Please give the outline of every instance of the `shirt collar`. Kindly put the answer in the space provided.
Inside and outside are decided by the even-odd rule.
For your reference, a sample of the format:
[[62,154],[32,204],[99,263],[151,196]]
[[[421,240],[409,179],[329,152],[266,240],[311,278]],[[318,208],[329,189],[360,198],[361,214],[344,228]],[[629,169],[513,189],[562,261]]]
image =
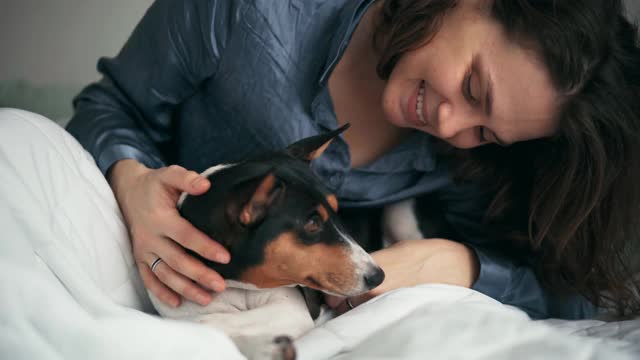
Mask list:
[[328,55],[326,62],[319,80],[320,85],[324,85],[329,76],[343,54],[354,32],[366,10],[376,1],[374,0],[360,0],[356,1],[347,1],[345,6],[342,9],[339,14],[338,26],[332,38]]
[[432,143],[433,139],[430,135],[420,131],[415,130],[400,144],[388,152],[379,159],[361,168],[366,171],[383,172],[383,173],[394,172],[400,172],[412,169],[422,172],[426,172],[434,170],[436,163],[435,152]]
[[[321,88],[321,92],[314,102],[314,108],[321,110],[320,104],[331,104],[330,97],[325,85],[332,71],[342,56],[348,45],[350,40],[362,17],[375,0],[359,0],[357,1],[348,1],[339,14],[338,26],[332,38],[326,62],[319,79],[319,84]],[[411,149],[410,154],[404,153],[401,159],[408,167],[413,168],[419,171],[430,171],[434,169],[436,165],[435,155],[431,144],[432,140],[430,136],[424,133],[416,132],[403,147]],[[318,114],[317,118],[320,122],[321,126],[330,129],[335,126],[335,117],[327,114]],[[333,120],[330,124],[328,120]]]

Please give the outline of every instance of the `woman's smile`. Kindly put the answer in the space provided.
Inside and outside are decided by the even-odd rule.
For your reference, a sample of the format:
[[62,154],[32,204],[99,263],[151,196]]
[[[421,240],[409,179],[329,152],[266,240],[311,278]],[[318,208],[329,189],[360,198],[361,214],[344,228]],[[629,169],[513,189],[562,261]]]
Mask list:
[[382,103],[387,119],[397,126],[414,128],[439,138],[458,148],[471,148],[489,143],[506,144],[551,136],[555,134],[558,125],[556,117],[560,96],[551,81],[550,75],[542,62],[532,56],[529,49],[511,41],[504,33],[500,25],[472,2],[463,2],[446,14],[439,30],[429,41],[404,53],[395,65],[386,83]]
[[406,115],[407,122],[411,125],[415,127],[420,128],[424,127],[428,125],[427,119],[428,119],[426,102],[425,101],[425,95],[424,80],[418,82],[418,84],[412,92],[407,104],[405,113]]

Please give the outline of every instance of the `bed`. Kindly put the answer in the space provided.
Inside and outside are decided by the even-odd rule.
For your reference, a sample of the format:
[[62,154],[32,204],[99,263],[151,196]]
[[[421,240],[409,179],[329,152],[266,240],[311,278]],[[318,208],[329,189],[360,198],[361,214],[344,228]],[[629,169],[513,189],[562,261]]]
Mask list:
[[[530,321],[523,312],[500,304],[473,290],[443,285],[425,285],[387,293],[339,317],[330,319],[330,313],[324,313],[325,321],[296,342],[300,359],[530,359],[640,359],[640,320],[607,323],[600,321]],[[0,269],[3,298],[0,351],[5,359],[137,359],[142,358],[165,359],[242,359],[231,341],[221,332],[201,325],[164,320],[137,309],[117,304],[92,286],[74,290],[87,293],[73,295],[53,276],[2,261]]]
[[[154,314],[136,269],[123,219],[111,190],[89,154],[57,124],[43,117],[15,110],[0,109],[0,200],[0,230],[0,291],[2,295],[0,310],[0,354],[3,359],[154,359],[243,359],[227,335],[213,328],[198,324],[161,319]],[[317,321],[317,327],[296,341],[300,359],[502,359],[525,358],[556,359],[640,359],[640,319],[614,322],[545,320],[533,321],[523,312],[469,289],[443,285],[423,285],[394,291],[375,298],[338,318],[325,310]]]

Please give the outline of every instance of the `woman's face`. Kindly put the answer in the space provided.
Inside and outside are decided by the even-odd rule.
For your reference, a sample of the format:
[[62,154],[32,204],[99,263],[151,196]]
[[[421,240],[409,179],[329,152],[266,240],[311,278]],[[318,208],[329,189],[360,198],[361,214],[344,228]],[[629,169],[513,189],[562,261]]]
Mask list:
[[557,127],[555,117],[559,96],[553,87],[548,72],[532,51],[508,41],[500,25],[489,16],[485,0],[461,0],[457,6],[445,15],[440,29],[427,45],[407,53],[398,61],[389,78],[383,94],[383,108],[386,116],[395,126],[415,128],[437,137],[459,148],[470,148],[489,143],[504,145],[553,135]]

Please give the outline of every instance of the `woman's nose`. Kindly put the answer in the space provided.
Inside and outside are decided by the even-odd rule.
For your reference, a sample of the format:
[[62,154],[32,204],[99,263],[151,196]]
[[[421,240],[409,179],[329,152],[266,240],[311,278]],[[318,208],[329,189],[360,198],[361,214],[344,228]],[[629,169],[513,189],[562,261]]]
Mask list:
[[455,137],[466,130],[472,127],[470,119],[470,114],[466,114],[463,108],[456,108],[449,102],[445,101],[438,106],[438,117],[435,126],[436,130],[442,139],[450,139]]
[[478,125],[474,120],[475,116],[469,111],[468,111],[463,107],[455,107],[449,102],[444,101],[438,106],[438,117],[435,126],[439,136],[443,139],[450,139],[460,135],[463,132],[471,130]]

